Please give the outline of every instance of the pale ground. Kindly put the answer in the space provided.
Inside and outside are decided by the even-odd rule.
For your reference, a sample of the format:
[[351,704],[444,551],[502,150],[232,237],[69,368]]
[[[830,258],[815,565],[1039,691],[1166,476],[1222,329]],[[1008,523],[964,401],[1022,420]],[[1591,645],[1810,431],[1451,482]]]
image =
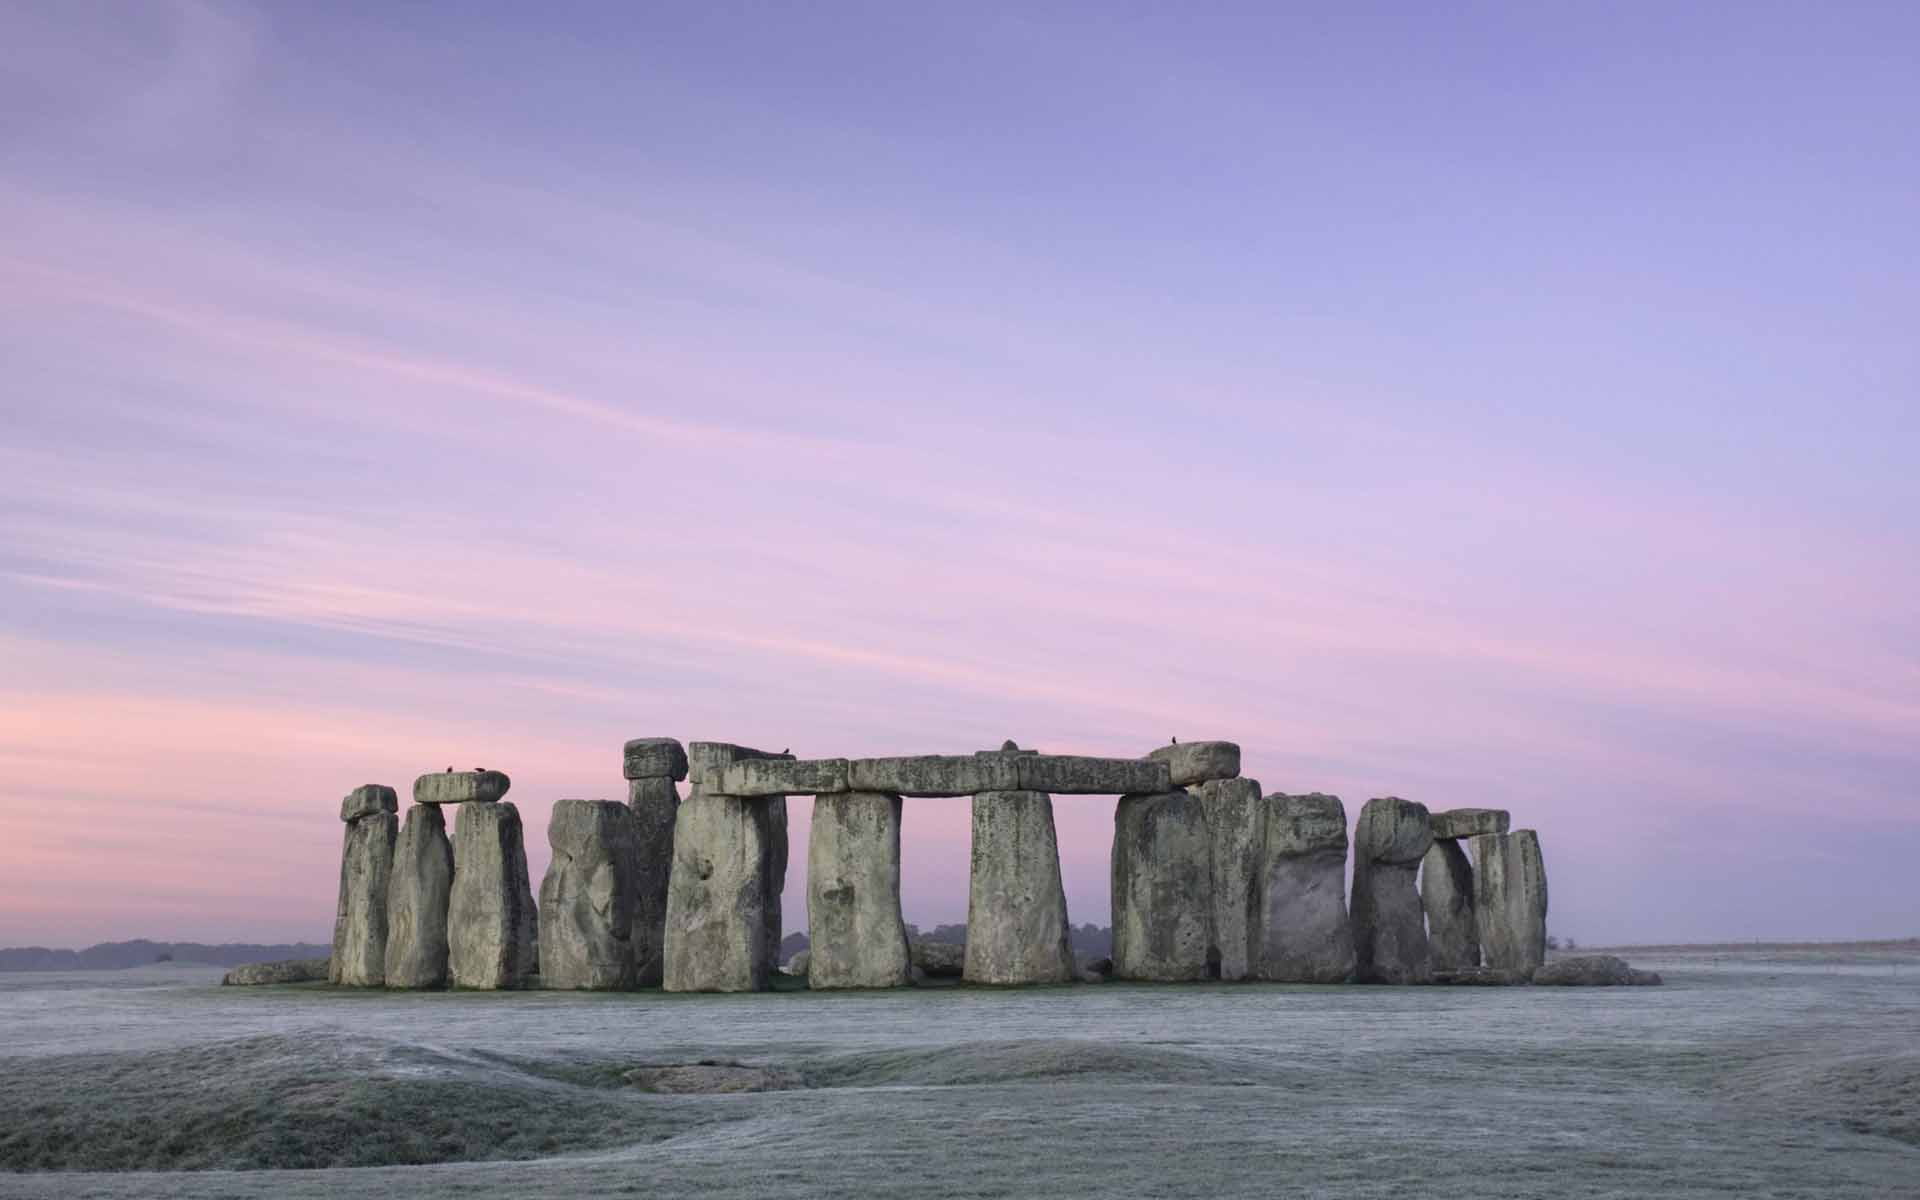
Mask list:
[[[791,1195],[1138,1196],[1920,1196],[1920,950],[1635,952],[1669,981],[1659,989],[1314,988],[1237,985],[741,996],[353,993],[312,986],[221,990],[215,969],[156,967],[127,972],[0,975],[0,1168],[0,1196]],[[803,1074],[807,1090],[701,1097],[642,1094],[619,1078],[631,1066],[705,1058],[777,1065]],[[289,1170],[124,1169],[436,1161],[435,1165]],[[21,1172],[26,1166],[107,1167],[111,1172]]]

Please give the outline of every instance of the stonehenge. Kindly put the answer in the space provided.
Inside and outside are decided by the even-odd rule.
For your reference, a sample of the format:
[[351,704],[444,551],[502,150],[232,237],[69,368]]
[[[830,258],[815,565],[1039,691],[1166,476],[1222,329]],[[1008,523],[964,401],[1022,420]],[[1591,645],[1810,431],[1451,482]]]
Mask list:
[[1426,807],[1394,796],[1369,800],[1358,818],[1353,843],[1353,877],[1350,913],[1355,949],[1355,978],[1359,983],[1427,983],[1431,973],[1431,957],[1423,907],[1414,877],[1432,842],[1430,818]]
[[1345,983],[1355,971],[1355,949],[1344,890],[1348,839],[1344,806],[1338,797],[1318,793],[1292,795],[1278,794],[1268,797],[1266,854],[1262,879],[1259,978],[1277,983]]
[[341,802],[340,817],[346,826],[340,871],[336,921],[328,977],[330,983],[361,987],[378,987],[384,983],[388,935],[388,893],[398,824],[396,795],[393,788],[370,784],[353,789]]
[[539,960],[542,987],[558,989],[627,990],[636,984],[636,968],[633,937],[637,876],[638,846],[634,816],[624,803],[602,800],[563,799],[555,803],[548,828],[552,857],[540,890],[539,911],[542,915]]
[[[345,827],[330,983],[395,988],[760,991],[774,987],[788,858],[787,797],[813,797],[805,895],[809,947],[783,976],[782,989],[895,988],[955,977],[974,985],[1261,980],[1289,984],[1529,982],[1546,961],[1547,886],[1538,837],[1492,807],[1437,810],[1389,795],[1364,805],[1349,840],[1346,809],[1335,795],[1270,793],[1241,773],[1241,748],[1226,741],[1172,742],[1136,759],[1045,754],[1012,744],[970,754],[808,759],[727,743],[643,737],[622,746],[626,801],[560,799],[546,829],[552,853],[535,904],[521,822],[505,773],[482,768],[420,775],[403,826],[394,789],[372,784],[354,789],[339,805]],[[915,802],[966,797],[972,806],[966,943],[910,942],[900,900],[903,825]],[[1110,858],[1112,953],[1096,968],[1075,960],[1053,810],[1055,795],[1116,796]],[[1620,972],[1566,968],[1539,981],[1613,982]],[[461,808],[449,839],[444,806]]]

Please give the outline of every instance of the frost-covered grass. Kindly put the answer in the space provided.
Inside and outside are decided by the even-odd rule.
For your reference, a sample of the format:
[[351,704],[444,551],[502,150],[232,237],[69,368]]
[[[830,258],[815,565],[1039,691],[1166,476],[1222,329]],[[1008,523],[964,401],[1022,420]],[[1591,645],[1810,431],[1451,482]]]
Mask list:
[[[684,997],[655,994],[390,994],[309,987],[222,989],[191,971],[0,978],[0,1167],[0,1196],[768,1195],[1037,1195],[1899,1196],[1920,1193],[1920,956],[1798,963],[1767,956],[1635,960],[1666,974],[1667,987],[1648,989],[1306,988],[1230,985]],[[634,1068],[708,1060],[768,1067],[806,1081],[799,1089],[683,1096],[633,1085]]]

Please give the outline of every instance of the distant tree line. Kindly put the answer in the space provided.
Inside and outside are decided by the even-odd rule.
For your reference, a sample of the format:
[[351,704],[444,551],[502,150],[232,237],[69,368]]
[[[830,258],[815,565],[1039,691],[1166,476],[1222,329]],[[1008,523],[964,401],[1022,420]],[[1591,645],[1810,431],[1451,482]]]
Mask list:
[[324,958],[331,954],[331,946],[308,943],[272,944],[233,943],[213,945],[197,943],[157,942],[139,938],[131,941],[98,944],[79,950],[26,947],[0,949],[0,971],[38,971],[118,969],[168,962],[232,967],[249,963],[306,958]]

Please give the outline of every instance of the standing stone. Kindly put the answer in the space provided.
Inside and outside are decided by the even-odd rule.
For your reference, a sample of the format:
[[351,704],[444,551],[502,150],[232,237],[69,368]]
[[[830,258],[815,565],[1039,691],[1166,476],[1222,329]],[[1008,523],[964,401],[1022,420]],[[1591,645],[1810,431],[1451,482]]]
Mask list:
[[413,805],[408,810],[396,844],[388,900],[388,936],[385,961],[385,985],[390,988],[440,988],[448,981],[448,916],[454,864],[452,846],[445,829],[444,809],[436,805]]
[[1474,871],[1458,839],[1436,838],[1422,861],[1420,876],[1421,897],[1426,916],[1433,969],[1453,972],[1480,966],[1480,943],[1476,924],[1474,890]]
[[813,989],[898,987],[910,983],[909,949],[900,904],[900,845],[902,802],[898,796],[867,792],[846,792],[816,796],[808,848],[808,981]]
[[1481,949],[1488,967],[1510,971],[1528,979],[1545,961],[1548,900],[1546,874],[1536,831],[1522,829],[1509,834],[1481,835],[1470,840],[1474,863],[1474,905]]
[[968,922],[963,979],[984,984],[1044,984],[1072,982],[1076,975],[1050,794],[1038,790],[985,791],[973,796]]
[[562,799],[554,805],[548,831],[552,857],[540,891],[541,939],[539,948],[541,985],[551,989],[624,990],[633,987],[636,973],[633,938],[638,850],[635,819],[625,804],[602,800]]
[[681,801],[676,781],[686,779],[690,768],[688,754],[677,740],[669,738],[641,738],[628,741],[623,748],[623,775],[628,781],[628,806],[635,820],[635,860],[632,944],[635,967],[635,987],[659,987],[663,978],[665,928],[675,820]]
[[785,757],[724,743],[696,742],[688,746],[690,793],[679,807],[675,823],[664,938],[663,986],[669,991],[757,991],[769,988],[781,940],[779,906],[787,859],[785,802],[780,797],[743,797],[708,791],[702,781],[741,758]]
[[1344,806],[1338,797],[1316,793],[1300,795],[1276,794],[1268,798],[1267,836],[1259,974],[1265,980],[1294,983],[1344,983],[1352,976],[1355,964],[1354,941],[1345,898],[1345,874],[1348,839]]
[[398,821],[396,792],[382,785],[365,785],[352,791],[341,803],[341,818],[346,825],[344,838],[332,955],[328,971],[329,982],[350,986],[377,987],[384,982],[387,938],[387,900]]
[[527,986],[537,970],[538,919],[528,874],[521,817],[513,803],[464,803],[458,816],[454,839],[454,878],[450,896],[448,930],[450,976],[454,987],[477,989],[513,989]]
[[1218,972],[1218,960],[1213,958],[1211,837],[1204,801],[1184,790],[1122,796],[1117,805],[1111,864],[1112,917],[1114,977],[1125,980],[1170,981],[1202,980]]
[[1430,816],[1425,806],[1395,797],[1369,800],[1361,812],[1354,838],[1354,871],[1351,913],[1356,955],[1356,981],[1363,983],[1425,983],[1431,979],[1431,958],[1421,901],[1416,885],[1417,867],[1432,844]]
[[1229,778],[1202,783],[1190,789],[1201,800],[1211,839],[1211,883],[1213,940],[1221,979],[1231,981],[1254,978],[1259,963],[1264,895],[1261,876],[1266,850],[1268,804],[1263,800],[1259,781],[1246,778]]

